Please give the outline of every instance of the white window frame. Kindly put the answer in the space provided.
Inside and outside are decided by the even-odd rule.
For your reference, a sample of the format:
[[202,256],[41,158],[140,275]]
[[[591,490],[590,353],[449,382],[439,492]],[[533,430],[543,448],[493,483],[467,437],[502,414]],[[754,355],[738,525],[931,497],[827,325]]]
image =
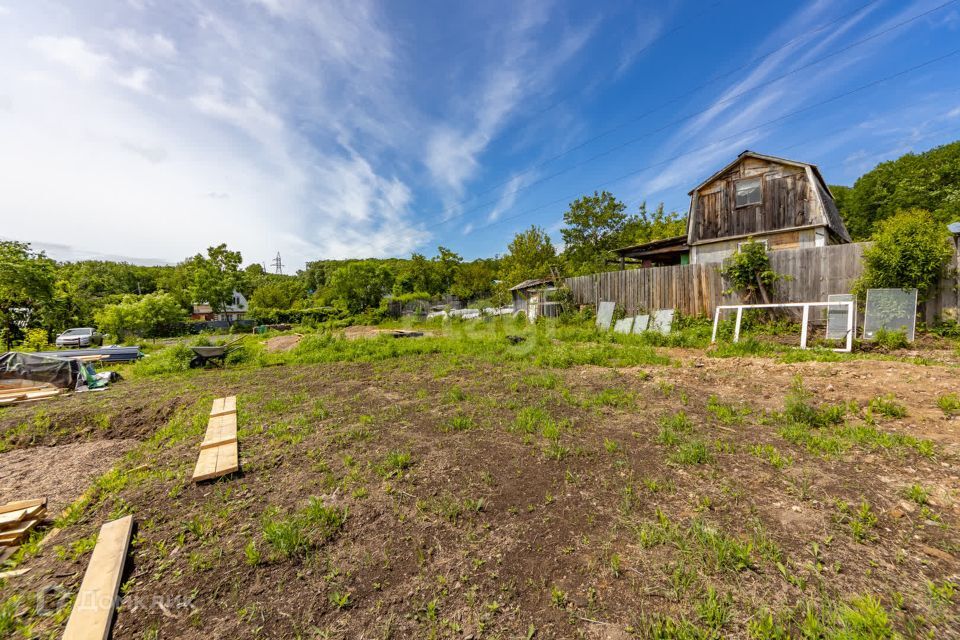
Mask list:
[[763,239],[758,239],[750,241],[746,241],[738,242],[737,247],[737,253],[741,252],[743,246],[752,242],[756,243],[760,243],[764,245],[765,251],[769,252],[769,244],[767,238],[761,238]]
[[[734,181],[734,190],[735,208],[741,208],[760,205],[763,201],[764,180],[762,175],[760,176],[753,176],[746,178],[742,178]],[[759,201],[742,204],[737,204],[739,184],[748,182],[752,182],[756,181],[758,186],[759,196]]]
[[854,329],[856,325],[856,307],[854,301],[830,301],[828,302],[777,303],[748,305],[721,305],[716,307],[711,340],[711,344],[716,343],[719,322],[722,311],[736,310],[736,320],[733,340],[734,344],[739,341],[743,313],[744,309],[802,308],[800,349],[807,349],[808,325],[811,308],[816,307],[838,308],[847,307],[846,341],[844,348],[836,348],[832,351],[847,353],[852,352]]

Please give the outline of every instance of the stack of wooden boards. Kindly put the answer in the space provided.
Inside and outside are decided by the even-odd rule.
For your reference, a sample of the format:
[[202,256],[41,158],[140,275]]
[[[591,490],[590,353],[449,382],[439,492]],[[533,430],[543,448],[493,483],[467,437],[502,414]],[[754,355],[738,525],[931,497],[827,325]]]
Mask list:
[[129,515],[102,525],[95,546],[78,592],[63,636],[63,640],[75,640],[106,639],[109,635],[111,623],[117,601],[117,597],[129,548],[133,526],[133,516]]
[[196,482],[213,479],[239,470],[237,431],[236,396],[214,399],[205,437],[200,446],[200,452],[194,472],[192,480]]
[[6,547],[19,546],[27,537],[32,529],[43,520],[46,515],[47,498],[42,498],[11,502],[0,506],[0,547]]
[[48,398],[62,393],[64,390],[48,384],[41,384],[41,385],[18,387],[8,387],[0,388],[0,406]]

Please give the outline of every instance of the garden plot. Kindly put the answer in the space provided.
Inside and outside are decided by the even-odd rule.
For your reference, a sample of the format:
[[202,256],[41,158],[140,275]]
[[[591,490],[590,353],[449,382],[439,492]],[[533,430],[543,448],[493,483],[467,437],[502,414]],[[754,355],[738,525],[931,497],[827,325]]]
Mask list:
[[[37,634],[61,633],[63,617],[38,615],[30,595],[54,578],[75,592],[100,523],[129,512],[142,524],[131,549],[132,566],[113,632],[115,638],[302,637],[775,637],[815,630],[827,637],[855,628],[852,637],[956,636],[960,553],[958,483],[957,370],[952,367],[860,360],[787,364],[764,358],[710,358],[700,349],[654,349],[626,343],[533,339],[524,343],[369,340],[330,344],[317,364],[191,372],[163,378],[163,390],[178,403],[61,523],[63,530],[55,544],[19,559],[31,571],[0,585],[0,603]],[[214,398],[236,394],[238,438],[243,444],[243,475],[198,486],[189,481]],[[113,426],[136,398],[158,393],[156,379],[130,379],[97,404],[57,404],[77,425],[105,413]],[[31,450],[32,408],[20,407],[0,415],[0,439],[15,428],[14,452]]]

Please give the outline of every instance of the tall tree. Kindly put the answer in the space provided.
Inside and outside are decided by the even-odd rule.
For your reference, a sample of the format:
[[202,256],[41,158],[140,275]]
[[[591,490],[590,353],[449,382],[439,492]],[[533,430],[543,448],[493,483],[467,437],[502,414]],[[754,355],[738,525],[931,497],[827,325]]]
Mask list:
[[849,191],[832,187],[841,215],[848,230],[855,241],[869,238],[880,221],[892,216],[901,210],[917,208],[929,211],[935,221],[944,223],[960,219],[960,140],[919,154],[910,153],[892,161],[881,163],[858,179]]
[[34,252],[28,243],[12,241],[0,241],[0,331],[8,349],[14,339],[18,338],[22,326],[42,326],[44,313],[54,294],[55,272],[55,263],[42,252]]
[[547,233],[541,228],[534,225],[525,231],[516,234],[508,247],[508,252],[501,260],[501,279],[508,288],[526,279],[546,277],[550,275],[551,266],[557,265],[557,252]]
[[669,213],[665,211],[662,201],[652,213],[647,210],[646,202],[642,202],[637,214],[631,217],[625,225],[620,240],[623,246],[638,244],[685,235],[687,222],[686,216],[674,211]]
[[611,251],[622,244],[622,235],[630,219],[626,212],[626,205],[607,191],[592,194],[573,201],[563,216],[565,227],[560,231],[565,244],[564,257],[572,274],[587,274],[605,270],[607,261],[612,258]]
[[199,253],[190,260],[192,275],[191,294],[194,302],[205,302],[211,306],[215,312],[222,313],[234,298],[234,292],[240,290],[242,277],[239,269],[242,259],[241,252],[228,250],[226,243],[208,248],[206,258]]
[[352,313],[358,313],[378,305],[384,295],[390,288],[393,282],[393,275],[389,270],[371,261],[362,261],[348,264],[334,271],[331,275],[329,281],[329,292],[335,302]]

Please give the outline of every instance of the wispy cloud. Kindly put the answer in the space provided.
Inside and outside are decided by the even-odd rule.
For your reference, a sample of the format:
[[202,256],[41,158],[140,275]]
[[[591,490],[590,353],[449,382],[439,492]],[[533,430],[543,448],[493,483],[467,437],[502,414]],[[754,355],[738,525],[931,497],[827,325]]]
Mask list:
[[545,44],[541,44],[539,31],[550,19],[550,3],[527,0],[518,5],[517,12],[498,33],[494,62],[481,69],[479,86],[459,108],[459,113],[434,127],[426,142],[426,164],[437,183],[446,193],[446,201],[461,198],[466,183],[479,172],[480,156],[500,133],[521,104],[529,111],[534,110],[526,100],[544,92],[563,65],[583,47],[596,27],[596,23],[560,30],[560,38],[555,37]]
[[406,146],[418,114],[397,88],[404,75],[395,40],[384,26],[377,6],[371,1],[314,3],[306,0],[265,0],[224,8],[186,5],[173,21],[161,3],[119,4],[97,20],[63,0],[54,13],[25,4],[16,25],[0,20],[0,105],[7,105],[0,123],[0,168],[7,186],[0,209],[5,235],[109,255],[150,255],[173,262],[205,246],[225,241],[244,252],[245,259],[262,261],[280,250],[291,265],[315,258],[404,254],[430,238],[412,219],[413,194],[407,181],[379,159],[386,150]]

